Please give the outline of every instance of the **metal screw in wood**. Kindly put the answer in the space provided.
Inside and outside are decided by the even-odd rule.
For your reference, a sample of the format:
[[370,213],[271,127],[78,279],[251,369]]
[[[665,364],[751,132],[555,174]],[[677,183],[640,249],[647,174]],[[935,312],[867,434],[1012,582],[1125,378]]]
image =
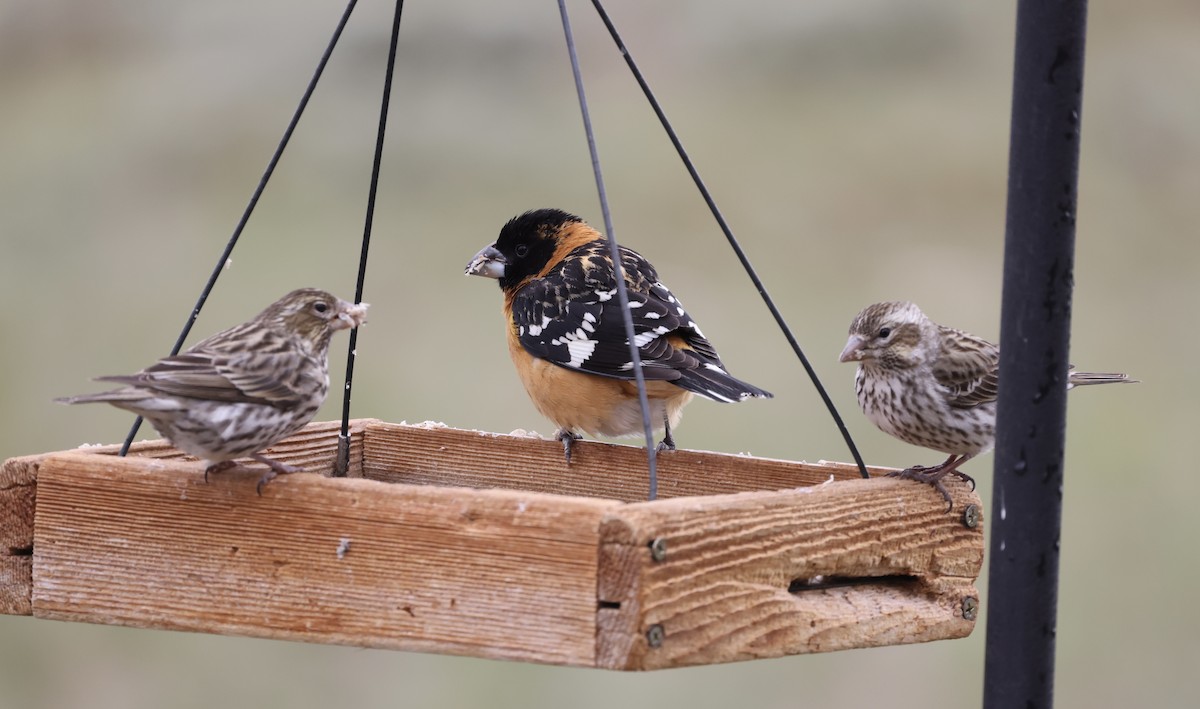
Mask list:
[[980,511],[978,506],[974,504],[969,504],[964,508],[963,515],[963,522],[966,527],[973,529],[978,526],[980,519]]
[[665,638],[665,630],[661,624],[653,624],[646,630],[646,637],[648,645],[652,648],[657,648],[661,646]]
[[652,559],[656,562],[661,562],[665,560],[667,551],[667,546],[665,538],[659,537],[652,540],[649,545]]

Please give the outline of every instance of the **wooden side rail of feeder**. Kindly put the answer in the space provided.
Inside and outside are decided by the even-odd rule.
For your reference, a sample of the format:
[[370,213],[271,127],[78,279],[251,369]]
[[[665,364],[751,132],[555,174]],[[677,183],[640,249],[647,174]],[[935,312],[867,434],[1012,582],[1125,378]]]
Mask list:
[[[556,441],[359,419],[353,423],[350,478],[303,474],[279,477],[256,496],[257,471],[219,473],[205,484],[201,467],[160,442],[137,443],[127,459],[104,447],[10,459],[0,469],[0,612],[63,620],[241,635],[628,670],[651,669],[961,637],[973,629],[983,546],[978,497],[954,484],[955,512],[928,486],[890,479],[860,480],[851,465],[811,464],[681,450],[659,456],[660,501],[645,502],[645,457],[641,448],[582,442],[569,468]],[[316,471],[329,471],[337,448],[337,425],[319,422],[269,451],[269,456]]]

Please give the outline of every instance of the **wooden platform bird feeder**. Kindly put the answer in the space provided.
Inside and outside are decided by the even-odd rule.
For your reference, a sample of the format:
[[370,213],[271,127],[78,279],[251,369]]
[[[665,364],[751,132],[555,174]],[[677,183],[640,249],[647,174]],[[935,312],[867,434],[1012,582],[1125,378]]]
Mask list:
[[[645,503],[645,453],[639,448],[581,441],[569,468],[554,440],[359,419],[353,423],[350,478],[302,474],[281,477],[255,495],[258,472],[229,471],[204,482],[202,466],[161,442],[138,443],[126,459],[112,446],[8,459],[0,470],[0,612],[61,620],[261,637],[626,670],[644,670],[963,637],[974,627],[983,544],[979,499],[962,484],[953,485],[954,511],[928,486],[890,479],[861,480],[852,465],[812,464],[682,450],[659,457],[660,500]],[[337,424],[316,423],[271,450],[269,456],[314,471],[330,471],[337,449]]]

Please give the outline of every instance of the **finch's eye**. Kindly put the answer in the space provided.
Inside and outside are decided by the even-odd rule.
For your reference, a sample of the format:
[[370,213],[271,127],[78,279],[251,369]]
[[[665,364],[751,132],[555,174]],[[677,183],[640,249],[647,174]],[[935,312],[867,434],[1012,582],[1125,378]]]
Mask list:
[[891,334],[891,328],[887,327],[879,329],[878,337],[885,339]]
[[313,306],[314,311],[320,314],[327,312],[329,307],[326,303],[322,302],[316,302]]
[[515,253],[518,258],[524,258],[528,253],[530,247],[526,244],[518,244],[515,248]]

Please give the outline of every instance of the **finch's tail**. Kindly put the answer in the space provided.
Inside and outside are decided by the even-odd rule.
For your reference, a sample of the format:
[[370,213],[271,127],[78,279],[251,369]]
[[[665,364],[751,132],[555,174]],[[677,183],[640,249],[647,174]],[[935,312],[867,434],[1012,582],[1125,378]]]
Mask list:
[[54,402],[62,404],[103,403],[118,404],[139,401],[147,398],[147,392],[133,388],[123,388],[115,390],[76,396],[55,398]]
[[1083,372],[1070,371],[1068,379],[1068,388],[1079,386],[1098,384],[1117,383],[1138,383],[1138,380],[1131,379],[1127,374],[1121,373],[1105,373]]
[[683,370],[679,379],[673,380],[673,383],[687,390],[716,401],[729,403],[741,401],[750,398],[773,398],[771,393],[735,378],[719,366],[709,363],[705,363],[693,369]]

